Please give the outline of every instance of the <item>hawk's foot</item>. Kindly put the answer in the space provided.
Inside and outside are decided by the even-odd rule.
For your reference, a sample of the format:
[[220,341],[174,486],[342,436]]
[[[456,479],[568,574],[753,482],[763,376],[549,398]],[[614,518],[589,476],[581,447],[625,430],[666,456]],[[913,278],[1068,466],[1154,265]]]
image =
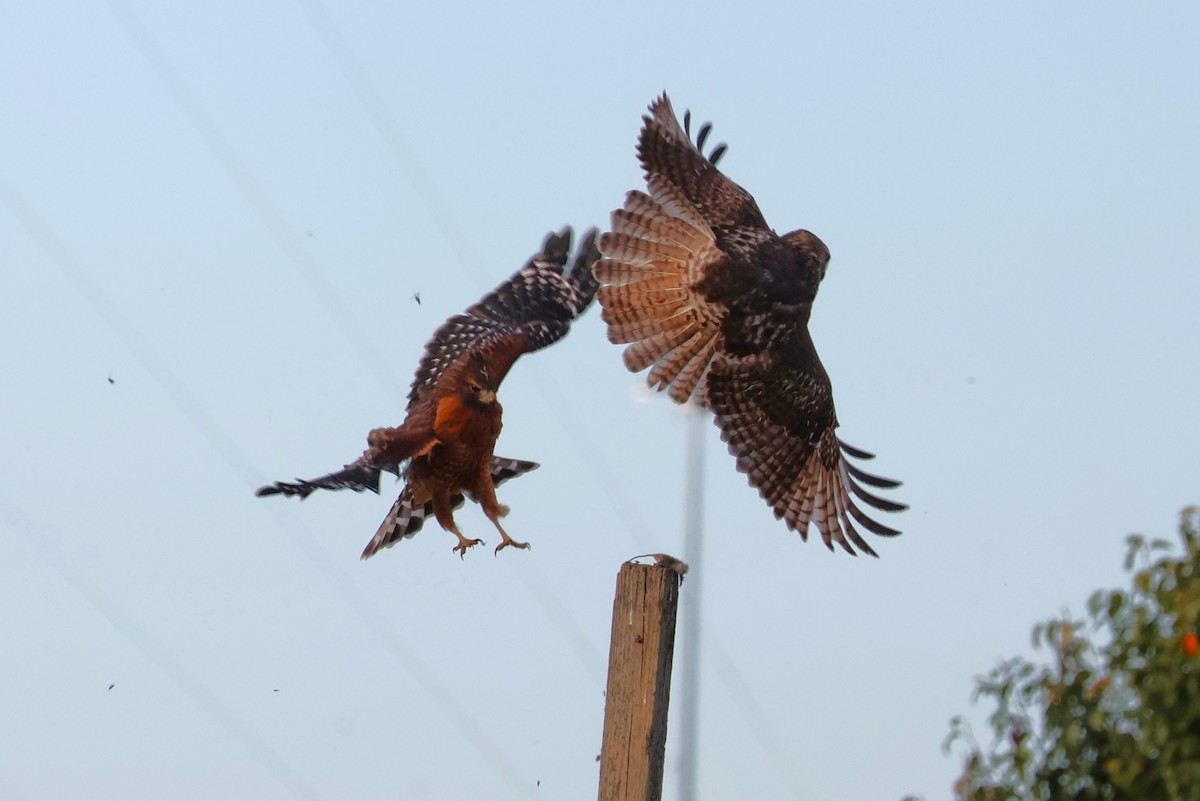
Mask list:
[[468,549],[476,545],[486,545],[481,539],[468,539],[461,535],[456,533],[459,539],[459,543],[451,550],[460,554],[460,559],[464,557],[467,550]]
[[502,532],[504,539],[496,548],[494,554],[497,555],[503,549],[510,546],[516,548],[526,550],[530,549],[530,544],[527,542],[518,542],[509,537],[506,533]]

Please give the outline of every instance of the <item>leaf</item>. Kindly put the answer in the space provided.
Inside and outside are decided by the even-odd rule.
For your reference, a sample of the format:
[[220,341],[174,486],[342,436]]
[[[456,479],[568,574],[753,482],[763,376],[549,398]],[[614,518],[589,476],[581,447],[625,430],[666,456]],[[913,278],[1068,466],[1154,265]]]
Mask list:
[[1142,535],[1134,534],[1127,537],[1128,550],[1124,562],[1124,568],[1127,572],[1131,570],[1138,553],[1142,550],[1145,541]]
[[1115,619],[1118,615],[1124,603],[1124,594],[1119,591],[1114,591],[1108,595],[1108,605],[1107,614],[1110,619]]

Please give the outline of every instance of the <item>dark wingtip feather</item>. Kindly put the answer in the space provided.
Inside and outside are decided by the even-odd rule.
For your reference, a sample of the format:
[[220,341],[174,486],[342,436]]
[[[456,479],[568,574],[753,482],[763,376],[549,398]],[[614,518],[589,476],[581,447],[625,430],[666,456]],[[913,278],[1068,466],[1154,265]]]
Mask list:
[[594,226],[586,231],[580,243],[567,278],[574,286],[580,300],[579,315],[590,306],[594,299],[599,286],[599,282],[594,273],[593,267],[600,257],[598,244],[599,232]]
[[871,460],[875,458],[875,455],[866,451],[854,447],[848,444],[844,441],[838,438],[838,444],[843,451],[854,458],[865,460]]
[[864,554],[874,557],[878,559],[880,557],[859,534],[848,517],[841,522],[847,536],[860,550]]
[[848,482],[854,495],[875,508],[883,511],[894,512],[898,512],[907,509],[907,505],[879,497],[867,491],[856,481],[851,476],[848,480]]
[[868,530],[875,534],[880,536],[891,537],[899,536],[901,532],[879,523],[867,516],[852,500],[848,500],[847,507],[850,513],[858,523]]
[[267,497],[275,495],[283,495],[287,497],[298,496],[302,501],[318,487],[312,483],[298,478],[294,482],[276,482],[275,484],[261,487],[254,493],[258,497]]
[[[704,148],[713,127],[712,122],[704,122],[698,130],[694,142],[694,147],[703,155]],[[715,166],[728,148],[726,143],[721,143],[714,148],[706,158],[709,163]],[[684,133],[691,140],[691,110],[686,110],[684,114]]]
[[875,476],[864,471],[847,461],[846,465],[848,472],[863,483],[877,488],[886,489],[897,488],[903,484],[899,481],[893,480]]
[[533,258],[554,264],[562,268],[566,263],[570,251],[573,232],[571,226],[564,226],[560,231],[549,233],[544,240],[540,254]]

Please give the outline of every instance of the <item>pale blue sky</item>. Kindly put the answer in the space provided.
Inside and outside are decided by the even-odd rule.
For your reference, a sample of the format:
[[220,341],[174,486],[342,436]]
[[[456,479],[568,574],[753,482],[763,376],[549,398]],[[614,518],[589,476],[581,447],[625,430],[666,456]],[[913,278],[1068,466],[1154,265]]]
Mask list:
[[[595,795],[612,590],[621,561],[649,549],[681,553],[686,417],[663,397],[646,400],[591,312],[559,346],[520,362],[500,392],[507,413],[498,453],[540,461],[542,469],[502,487],[509,531],[533,551],[452,556],[453,537],[434,527],[363,565],[357,559],[392,498],[332,493],[300,504],[252,497],[258,484],[330,470],[359,453],[367,429],[400,421],[410,375],[429,333],[523,263],[550,228],[599,225],[641,179],[633,148],[643,109],[663,89],[731,146],[721,166],[754,194],[773,227],[816,231],[834,255],[811,321],[848,442],[879,454],[875,472],[903,480],[899,540],[872,540],[881,560],[834,555],[779,525],[707,428],[705,547],[683,592],[702,592],[701,799],[946,798],[959,764],[939,751],[950,716],[968,710],[972,676],[1027,648],[1031,624],[1064,609],[1079,613],[1093,588],[1118,584],[1126,534],[1172,535],[1180,506],[1200,500],[1200,334],[1195,317],[1200,288],[1200,8],[1191,3],[949,3],[534,4],[250,3],[111,3],[9,3],[0,14],[0,332],[4,348],[0,394],[0,797],[20,799],[580,799]],[[488,521],[472,506],[458,515],[466,534],[491,538]],[[676,751],[668,751],[667,798],[674,798]]]

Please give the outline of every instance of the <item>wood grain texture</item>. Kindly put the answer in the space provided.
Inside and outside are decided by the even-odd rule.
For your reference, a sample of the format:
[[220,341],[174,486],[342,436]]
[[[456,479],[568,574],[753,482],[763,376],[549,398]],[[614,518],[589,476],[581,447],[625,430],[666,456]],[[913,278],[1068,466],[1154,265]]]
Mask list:
[[625,563],[619,572],[614,606],[599,789],[599,801],[659,801],[661,797],[680,576],[677,572],[656,566]]

